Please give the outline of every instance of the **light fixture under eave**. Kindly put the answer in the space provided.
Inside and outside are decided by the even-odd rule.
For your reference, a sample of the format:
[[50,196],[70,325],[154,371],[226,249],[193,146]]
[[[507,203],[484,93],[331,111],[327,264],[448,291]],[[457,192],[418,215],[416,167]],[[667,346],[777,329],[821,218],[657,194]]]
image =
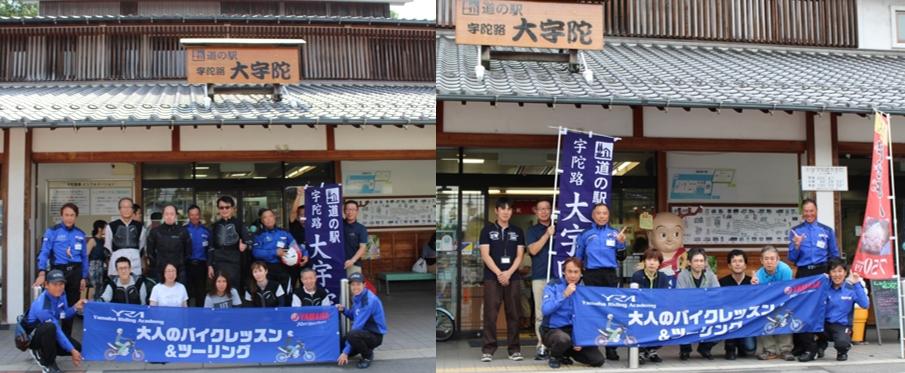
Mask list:
[[294,178],[299,176],[314,169],[316,167],[309,165],[305,165],[307,166],[302,166],[292,171],[286,175],[286,178]]
[[640,162],[634,161],[622,161],[617,163],[613,169],[613,176],[623,176],[636,167],[640,164]]
[[206,174],[196,174],[195,177],[198,178],[206,178],[209,176]]
[[513,188],[504,190],[498,189],[489,189],[487,194],[494,195],[498,195],[502,194],[507,195],[544,195],[551,196],[559,193],[558,191],[551,189],[530,189]]
[[[485,160],[481,158],[463,158],[463,164],[484,164]],[[442,161],[458,161],[458,158],[441,158]]]
[[208,170],[211,168],[208,166],[195,166],[195,170]]

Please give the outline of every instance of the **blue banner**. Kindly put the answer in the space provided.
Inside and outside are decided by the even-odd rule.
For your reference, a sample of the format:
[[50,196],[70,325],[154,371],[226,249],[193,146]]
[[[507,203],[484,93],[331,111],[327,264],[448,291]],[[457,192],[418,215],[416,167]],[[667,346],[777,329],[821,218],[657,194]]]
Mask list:
[[579,286],[574,294],[575,318],[573,332],[576,346],[657,346],[675,344],[685,344],[764,335],[776,335],[822,331],[824,327],[826,291],[829,280],[824,276],[814,276],[806,278],[760,285],[699,289],[634,289]]
[[334,304],[339,303],[340,287],[340,281],[345,278],[344,225],[343,220],[341,186],[334,184],[323,184],[319,187],[306,186],[305,193],[306,214],[305,233],[306,241],[312,254],[311,258],[313,270],[317,272],[318,284],[328,292],[328,296]]
[[334,307],[274,308],[243,308],[221,309],[158,307],[92,302],[85,305],[83,354],[87,360],[112,361],[179,362],[208,363],[298,363],[335,361],[339,355],[339,315]]
[[614,138],[606,136],[575,132],[562,129],[562,144],[558,167],[560,171],[558,182],[559,193],[557,203],[556,238],[553,249],[551,265],[551,278],[561,277],[560,271],[563,261],[575,255],[576,250],[575,241],[582,232],[592,225],[591,214],[595,203],[609,203],[610,197]]

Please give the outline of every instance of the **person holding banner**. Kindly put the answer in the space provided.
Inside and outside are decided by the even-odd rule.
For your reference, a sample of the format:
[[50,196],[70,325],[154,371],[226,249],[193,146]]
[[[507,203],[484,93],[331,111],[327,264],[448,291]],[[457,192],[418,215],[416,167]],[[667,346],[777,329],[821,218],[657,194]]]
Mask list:
[[[780,260],[778,249],[771,245],[762,247],[761,254],[762,267],[755,274],[751,282],[752,285],[764,284],[783,281],[787,281],[792,279],[792,271],[790,267]],[[757,343],[761,351],[756,357],[760,360],[769,360],[781,358],[787,361],[794,361],[796,358],[792,351],[792,336],[787,334],[785,335],[763,335],[757,338]]]
[[564,364],[571,365],[572,359],[593,367],[601,367],[605,362],[605,358],[596,347],[583,348],[572,343],[572,329],[574,318],[574,308],[572,295],[581,284],[582,274],[582,263],[580,259],[572,257],[566,260],[562,267],[563,278],[553,279],[544,289],[542,308],[543,319],[541,328],[544,345],[549,347],[550,356],[548,363],[549,367],[555,369]]
[[[696,247],[688,251],[689,267],[681,271],[677,276],[677,288],[716,288],[720,286],[719,282],[716,276],[709,268],[707,256],[703,248]],[[715,343],[711,342],[699,342],[697,349],[698,353],[707,360],[714,360],[711,351]],[[680,346],[680,360],[688,360],[692,349],[690,344],[684,344]]]
[[276,307],[280,307],[285,304],[284,299],[287,293],[284,288],[279,282],[268,280],[268,267],[264,262],[256,261],[251,266],[254,282],[251,283],[245,295],[246,306],[253,307],[264,307],[269,308]]
[[346,262],[345,260],[344,267],[349,277],[353,273],[361,273],[361,263],[360,259],[367,253],[368,235],[367,228],[362,224],[357,221],[360,206],[358,202],[353,200],[346,200],[343,206],[344,210],[345,254]]
[[[188,230],[182,225],[178,224],[176,207],[170,204],[165,206],[163,210],[163,223],[151,229],[147,238],[147,252],[152,273],[156,276],[163,274],[163,267],[165,263],[171,263],[176,266],[179,276],[176,280],[182,283],[186,283],[185,272],[185,264],[192,253],[192,239]],[[159,282],[163,282],[163,278],[155,278]]]
[[109,223],[105,229],[105,247],[111,250],[110,260],[108,264],[108,276],[115,276],[115,263],[118,258],[123,256],[130,259],[133,273],[137,276],[142,275],[145,256],[146,241],[148,231],[141,222],[135,218],[134,201],[127,196],[117,201],[120,214],[120,218]]
[[245,252],[247,247],[253,240],[244,223],[233,215],[235,200],[228,196],[221,196],[217,202],[220,218],[212,227],[213,240],[208,253],[208,277],[212,279],[216,270],[227,274],[231,284],[241,284],[246,275],[247,268],[243,266]]
[[509,224],[513,213],[512,203],[508,198],[502,197],[495,202],[496,223],[486,225],[481,232],[479,241],[481,257],[484,264],[484,276],[483,333],[482,362],[491,362],[497,347],[496,321],[500,306],[504,304],[507,329],[509,360],[520,361],[524,359],[520,352],[519,331],[521,280],[518,270],[523,257],[525,244],[523,232],[520,228]]
[[296,289],[292,295],[291,307],[317,306],[331,306],[332,302],[330,299],[326,290],[317,286],[317,280],[315,270],[308,268],[304,268],[301,273],[301,278],[302,286]]
[[860,275],[854,272],[849,275],[849,270],[844,260],[839,258],[832,258],[828,264],[828,275],[830,279],[829,288],[827,292],[827,303],[824,332],[817,334],[817,339],[815,343],[811,333],[807,333],[803,339],[806,343],[805,352],[799,358],[799,362],[807,362],[824,356],[824,352],[828,345],[828,339],[832,338],[836,352],[836,361],[847,361],[847,351],[851,348],[851,330],[854,304],[866,309],[870,303],[867,293],[862,284]]
[[242,306],[242,300],[237,291],[229,282],[229,277],[219,271],[215,276],[214,285],[206,296],[203,304],[204,308],[209,308],[222,309],[238,307]]
[[163,272],[161,276],[164,280],[162,283],[158,283],[152,290],[149,300],[149,305],[153,306],[172,307],[187,307],[188,294],[183,284],[176,281],[179,275],[178,268],[174,263],[166,263],[163,268]]
[[[719,279],[720,287],[748,285],[751,285],[752,278],[746,274],[747,266],[747,256],[744,251],[737,249],[733,249],[727,256],[727,263],[730,270],[730,274]],[[756,349],[756,339],[752,337],[732,339],[725,340],[724,347],[726,352],[725,357],[726,360],[736,360],[737,357],[746,357],[749,353],[753,354]]]
[[[643,268],[637,271],[632,275],[631,282],[636,283],[643,289],[668,289],[673,287],[673,278],[665,273],[659,270],[664,258],[662,252],[654,248],[649,248],[644,251],[642,258]],[[647,361],[658,363],[662,362],[662,358],[659,357],[658,352],[659,346],[644,347],[640,349],[640,356],[639,363],[643,364]]]
[[266,263],[269,276],[289,293],[295,286],[290,275],[290,266],[286,263],[289,251],[294,251],[291,256],[297,261],[293,266],[303,265],[307,262],[309,257],[307,253],[303,253],[290,233],[276,226],[276,217],[272,209],[264,208],[259,211],[262,227],[255,237],[252,252],[255,260]]
[[185,226],[189,233],[192,241],[191,253],[187,265],[188,290],[195,307],[203,305],[207,288],[208,277],[207,274],[207,251],[210,243],[211,233],[209,229],[201,223],[201,209],[196,205],[191,205],[188,209],[188,222]]
[[352,296],[352,305],[346,309],[341,303],[336,305],[341,313],[353,322],[346,339],[345,347],[337,360],[338,365],[344,365],[348,363],[348,359],[357,355],[361,356],[357,368],[362,369],[368,368],[373,360],[373,351],[382,344],[383,337],[388,331],[385,319],[384,311],[381,300],[373,293],[364,287],[364,277],[359,271],[351,275],[349,279],[349,285]]
[[26,330],[30,335],[30,341],[29,348],[36,361],[45,373],[61,371],[56,362],[57,355],[70,355],[74,364],[78,367],[82,359],[80,343],[64,333],[61,324],[66,320],[71,320],[77,312],[81,312],[84,308],[85,300],[81,299],[69,307],[67,297],[64,293],[67,281],[65,274],[61,270],[53,269],[46,276],[46,288],[30,306],[24,324]]
[[[604,203],[597,203],[592,210],[592,217],[594,224],[582,233],[576,240],[576,257],[582,260],[585,264],[584,280],[586,285],[591,286],[618,287],[618,280],[616,269],[619,265],[618,260],[624,259],[625,253],[625,236],[624,232],[627,226],[618,231],[608,224],[610,214],[608,205]],[[620,360],[615,347],[606,347],[606,359],[611,360]]]
[[115,264],[118,276],[114,277],[109,277],[104,287],[99,294],[99,300],[109,303],[144,305],[148,304],[147,299],[149,295],[149,285],[154,283],[141,276],[136,276],[132,273],[131,262],[127,257],[120,257]]
[[[38,258],[38,275],[33,285],[35,287],[42,286],[45,281],[45,274],[49,271],[55,269],[61,271],[66,278],[66,298],[68,302],[67,306],[73,306],[81,297],[81,293],[87,289],[87,280],[89,276],[89,255],[85,246],[86,236],[82,230],[74,225],[79,212],[78,207],[72,203],[66,203],[60,208],[61,223],[47,229],[43,237],[43,241]],[[63,329],[67,335],[71,335],[73,319],[63,319]]]
[[549,262],[549,252],[550,240],[555,234],[555,228],[551,221],[552,205],[549,200],[539,200],[533,209],[538,222],[526,231],[527,252],[531,257],[531,285],[534,302],[535,323],[535,333],[538,338],[537,351],[535,360],[542,360],[547,357],[540,329],[543,318],[543,314],[541,309],[542,299],[547,281]]

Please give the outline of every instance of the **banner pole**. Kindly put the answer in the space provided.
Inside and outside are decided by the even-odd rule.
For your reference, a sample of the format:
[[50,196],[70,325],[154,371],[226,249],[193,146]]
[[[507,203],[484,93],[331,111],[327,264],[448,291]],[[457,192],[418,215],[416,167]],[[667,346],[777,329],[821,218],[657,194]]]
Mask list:
[[887,130],[888,160],[889,164],[890,193],[890,197],[892,208],[892,232],[894,232],[894,245],[893,250],[895,254],[896,271],[895,281],[896,281],[899,330],[900,358],[905,359],[905,338],[903,324],[902,301],[901,274],[899,268],[900,261],[899,256],[899,244],[896,199],[894,171],[894,161],[891,131],[891,118],[884,113],[877,112],[875,115],[881,115],[881,120],[885,119]]
[[[561,171],[559,167],[561,149],[561,145],[563,130],[562,126],[557,127],[557,149],[554,173],[554,189],[551,208],[551,223],[555,226],[558,215],[557,207],[558,187],[558,178]],[[551,274],[553,247],[553,238],[548,240],[548,251],[546,283],[549,283]]]

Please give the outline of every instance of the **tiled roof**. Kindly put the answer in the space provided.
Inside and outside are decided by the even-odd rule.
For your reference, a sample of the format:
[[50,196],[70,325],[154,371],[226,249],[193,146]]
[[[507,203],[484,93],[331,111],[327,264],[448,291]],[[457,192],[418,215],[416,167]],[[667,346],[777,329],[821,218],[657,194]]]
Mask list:
[[432,20],[387,18],[381,17],[328,16],[254,15],[218,15],[214,16],[194,15],[161,15],[157,16],[101,15],[79,15],[77,16],[40,16],[18,17],[0,17],[0,25],[46,25],[80,23],[112,23],[183,22],[227,22],[232,24],[265,22],[269,24],[290,23],[317,24],[353,24],[376,25],[415,26],[436,27],[436,23]]
[[[595,78],[588,84],[581,73],[569,73],[565,63],[493,60],[482,81],[476,78],[477,46],[456,44],[452,35],[438,35],[437,52],[437,100],[633,105],[668,107],[684,107],[851,112],[870,112],[875,109],[905,115],[905,54],[900,52],[811,50],[794,48],[712,45],[657,41],[607,41],[604,51],[582,52]],[[509,48],[498,48],[502,50],[525,50]]]
[[180,83],[129,82],[125,83],[56,83],[52,84],[30,83],[0,85],[0,127],[107,126],[156,125],[309,124],[417,125],[436,124],[434,86],[429,84],[380,82],[309,82],[287,86],[282,102],[273,102],[268,94],[216,94],[212,103],[206,95],[205,86]]

